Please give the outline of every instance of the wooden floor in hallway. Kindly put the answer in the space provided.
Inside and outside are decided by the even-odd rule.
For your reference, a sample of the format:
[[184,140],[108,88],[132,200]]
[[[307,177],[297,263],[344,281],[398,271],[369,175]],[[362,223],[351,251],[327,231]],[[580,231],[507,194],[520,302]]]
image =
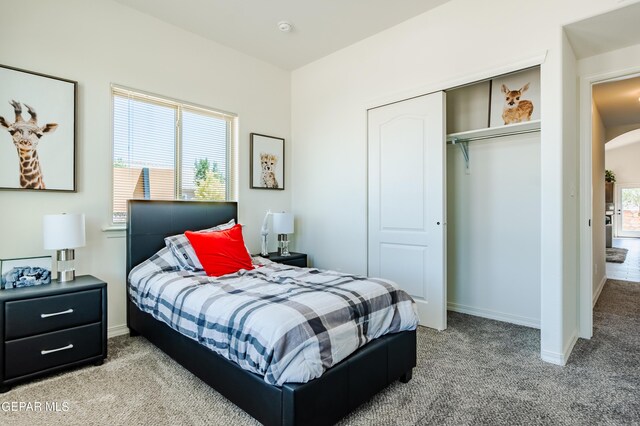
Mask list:
[[606,262],[606,275],[608,279],[640,282],[640,238],[615,238],[613,241],[613,247],[629,249],[624,263],[616,263]]

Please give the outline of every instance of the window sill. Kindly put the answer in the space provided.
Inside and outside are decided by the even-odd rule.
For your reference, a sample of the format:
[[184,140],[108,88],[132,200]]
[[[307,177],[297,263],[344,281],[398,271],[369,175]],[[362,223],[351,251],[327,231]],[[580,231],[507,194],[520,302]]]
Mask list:
[[107,238],[125,238],[126,228],[127,230],[126,225],[106,225],[102,227],[102,232],[104,232],[105,233]]

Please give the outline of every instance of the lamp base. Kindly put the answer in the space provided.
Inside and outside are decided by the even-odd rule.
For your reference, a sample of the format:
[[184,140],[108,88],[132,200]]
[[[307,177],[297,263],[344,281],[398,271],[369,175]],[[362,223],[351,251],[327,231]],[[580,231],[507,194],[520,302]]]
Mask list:
[[75,269],[74,264],[75,254],[74,249],[62,249],[57,251],[57,260],[58,282],[64,282],[73,281],[75,278]]
[[58,271],[58,282],[65,282],[74,281],[75,279],[75,270],[66,270],[64,271]]
[[288,249],[289,244],[288,235],[286,234],[279,234],[278,237],[278,255],[283,256],[290,256],[289,247]]

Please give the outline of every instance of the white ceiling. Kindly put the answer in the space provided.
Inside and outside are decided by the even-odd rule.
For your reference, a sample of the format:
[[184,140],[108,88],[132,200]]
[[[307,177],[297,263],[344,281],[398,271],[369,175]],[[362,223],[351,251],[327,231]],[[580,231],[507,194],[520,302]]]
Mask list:
[[[286,69],[295,69],[445,3],[450,0],[179,0],[114,0],[120,3],[214,41]],[[295,27],[289,34],[278,30],[277,23],[284,20],[288,21]]]
[[628,6],[565,26],[565,31],[573,48],[577,59],[584,58],[637,44],[640,42],[640,27],[638,23],[640,19],[640,3],[635,3]]
[[609,128],[626,125],[640,123],[640,77],[634,77],[625,79],[597,84],[593,86],[593,98],[600,114],[605,127]]

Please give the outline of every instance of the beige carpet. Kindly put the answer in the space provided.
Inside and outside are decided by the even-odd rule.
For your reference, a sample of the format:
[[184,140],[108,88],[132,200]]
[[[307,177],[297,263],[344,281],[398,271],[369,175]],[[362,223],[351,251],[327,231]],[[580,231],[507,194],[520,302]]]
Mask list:
[[[433,424],[470,425],[485,424],[518,425],[522,424],[575,425],[603,424],[618,425],[640,425],[640,284],[610,280],[605,286],[594,316],[594,339],[578,341],[567,367],[558,367],[539,360],[539,334],[537,330],[450,312],[448,330],[440,333],[420,327],[418,335],[418,365],[409,384],[395,383],[344,420],[344,425],[412,425]],[[0,402],[65,402],[69,404],[67,412],[7,412],[0,409],[0,425],[255,425],[255,421],[140,337],[132,338],[123,336],[110,340],[109,358],[103,366],[83,368],[56,376],[17,386],[10,392],[0,395]]]

